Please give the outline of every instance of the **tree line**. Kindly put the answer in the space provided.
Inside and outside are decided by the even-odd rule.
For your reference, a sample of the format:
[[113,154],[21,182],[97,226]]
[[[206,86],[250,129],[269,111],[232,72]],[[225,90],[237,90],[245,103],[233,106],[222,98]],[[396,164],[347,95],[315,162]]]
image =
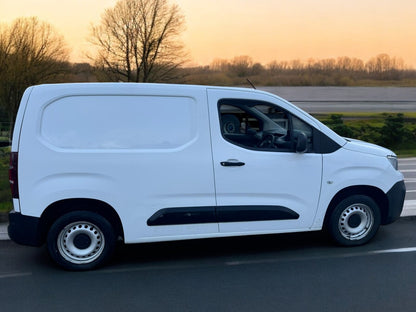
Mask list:
[[407,67],[401,59],[384,54],[377,55],[366,62],[356,58],[344,57],[319,60],[311,59],[304,61],[274,61],[264,65],[247,56],[237,56],[232,59],[215,59],[209,66],[186,67],[188,56],[179,37],[184,30],[185,20],[178,6],[165,0],[118,0],[114,6],[104,11],[99,22],[91,27],[90,43],[97,49],[89,55],[90,63],[74,64],[69,62],[69,49],[63,37],[51,25],[36,18],[19,18],[8,25],[0,25],[0,119],[14,121],[19,103],[25,89],[30,85],[55,82],[115,81],[130,82],[166,82],[221,85],[245,85],[247,77],[256,85],[356,85],[372,81],[393,83],[397,80],[403,84],[416,85],[416,71]]
[[402,59],[383,54],[379,54],[371,58],[366,62],[358,58],[353,58],[345,56],[336,58],[299,60],[283,61],[273,61],[265,65],[255,61],[249,56],[237,56],[231,59],[216,59],[208,66],[188,69],[189,80],[204,84],[211,84],[214,79],[228,85],[243,84],[247,77],[256,84],[260,85],[303,86],[349,86],[375,84],[384,85],[382,83],[415,85],[416,71],[406,65]]
[[268,70],[272,75],[284,71],[292,71],[303,72],[307,70],[315,72],[328,72],[332,71],[349,72],[363,72],[380,75],[394,71],[404,71],[406,67],[403,60],[395,57],[391,57],[387,54],[380,54],[365,62],[358,58],[352,58],[345,56],[336,58],[320,59],[315,59],[311,58],[306,61],[297,60],[285,61],[273,61],[264,66],[258,62],[254,62],[250,56],[237,56],[230,60],[224,59],[216,59],[211,63],[210,68],[217,71],[230,71],[241,76],[246,76],[252,74],[257,74],[264,70]]

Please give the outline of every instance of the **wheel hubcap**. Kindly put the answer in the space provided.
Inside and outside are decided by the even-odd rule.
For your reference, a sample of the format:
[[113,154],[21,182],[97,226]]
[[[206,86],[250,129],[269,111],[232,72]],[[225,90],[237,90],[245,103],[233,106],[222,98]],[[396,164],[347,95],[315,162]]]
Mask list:
[[57,240],[57,246],[60,253],[64,259],[72,263],[81,264],[89,263],[97,259],[101,254],[104,248],[105,244],[104,236],[101,230],[95,225],[85,221],[79,221],[67,225],[60,233]]
[[84,234],[78,234],[74,239],[74,246],[79,249],[84,249],[88,248],[91,244],[91,239],[88,235]]
[[343,237],[349,240],[358,240],[366,236],[371,230],[373,226],[374,222],[374,216],[372,211],[370,207],[364,204],[354,204],[349,206],[344,210],[340,216],[338,223],[338,227],[340,232]]
[[360,216],[357,214],[350,216],[350,218],[348,220],[348,224],[351,228],[355,228],[359,226],[361,222],[361,216]]

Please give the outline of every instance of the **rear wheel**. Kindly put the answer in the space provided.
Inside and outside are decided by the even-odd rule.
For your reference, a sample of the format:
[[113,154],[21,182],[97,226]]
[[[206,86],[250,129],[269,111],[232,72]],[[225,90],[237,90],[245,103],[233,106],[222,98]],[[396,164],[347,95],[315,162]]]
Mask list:
[[332,212],[329,220],[328,229],[331,236],[338,244],[346,246],[355,246],[365,244],[375,236],[380,225],[381,219],[379,207],[373,199],[364,195],[355,195],[346,198],[339,203]]
[[55,262],[64,268],[70,270],[87,270],[92,269],[100,265],[106,261],[112,253],[116,242],[114,231],[109,221],[100,215],[87,211],[75,211],[64,215],[57,219],[52,226],[48,234],[47,241],[48,250],[50,255]]

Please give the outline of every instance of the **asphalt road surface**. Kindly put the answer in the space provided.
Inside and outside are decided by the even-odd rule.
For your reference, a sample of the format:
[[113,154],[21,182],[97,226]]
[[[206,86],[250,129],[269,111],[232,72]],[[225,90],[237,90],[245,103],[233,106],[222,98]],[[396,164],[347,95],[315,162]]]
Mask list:
[[404,218],[388,226],[381,227],[375,239],[365,246],[348,248],[334,246],[321,232],[203,240],[123,246],[119,248],[113,260],[106,266],[95,271],[85,272],[67,272],[55,267],[49,259],[45,249],[19,246],[10,241],[0,241],[0,312],[17,311],[176,311],[335,311],[416,311],[416,217]]
[[310,113],[345,112],[416,112],[416,88],[384,87],[259,87],[259,89],[276,94],[298,106],[304,110]]

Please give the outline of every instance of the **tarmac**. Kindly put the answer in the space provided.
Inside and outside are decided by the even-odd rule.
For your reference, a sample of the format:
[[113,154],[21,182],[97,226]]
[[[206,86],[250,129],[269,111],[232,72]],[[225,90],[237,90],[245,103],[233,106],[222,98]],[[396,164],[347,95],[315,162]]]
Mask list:
[[[406,200],[404,204],[404,207],[402,212],[401,217],[405,217],[416,216],[416,200]],[[7,229],[8,223],[0,223],[0,240],[9,240],[9,235],[8,237]]]

